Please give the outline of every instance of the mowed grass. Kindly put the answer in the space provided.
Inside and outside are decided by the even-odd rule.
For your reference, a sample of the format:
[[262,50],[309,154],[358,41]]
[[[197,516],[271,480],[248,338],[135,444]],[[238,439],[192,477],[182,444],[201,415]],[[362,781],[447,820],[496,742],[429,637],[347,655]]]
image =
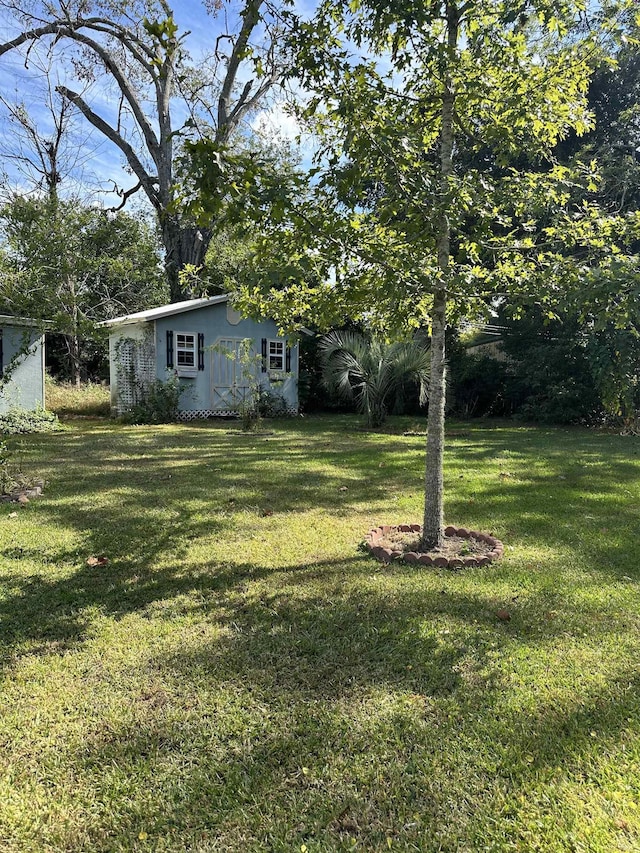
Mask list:
[[[447,521],[493,532],[507,543],[505,558],[491,567],[460,572],[378,564],[357,548],[369,527],[421,520],[424,438],[400,434],[414,422],[391,420],[397,434],[365,434],[354,417],[277,422],[271,435],[240,436],[227,424],[125,427],[103,421],[80,421],[65,432],[21,439],[22,466],[47,477],[46,494],[23,508],[0,504],[2,690],[0,694],[0,850],[5,851],[501,851],[635,851],[640,849],[640,442],[638,438],[497,424],[452,426],[446,456]],[[87,558],[103,555],[108,565],[88,566]],[[511,621],[499,621],[498,609],[509,610]]]

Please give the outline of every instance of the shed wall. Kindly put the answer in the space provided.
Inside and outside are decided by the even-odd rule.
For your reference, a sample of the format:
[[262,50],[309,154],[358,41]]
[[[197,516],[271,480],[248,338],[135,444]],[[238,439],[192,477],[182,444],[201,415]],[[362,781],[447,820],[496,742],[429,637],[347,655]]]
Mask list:
[[[155,321],[156,376],[162,379],[167,379],[167,332],[173,332],[174,342],[178,333],[204,335],[204,369],[196,372],[194,376],[180,376],[180,382],[185,388],[180,401],[180,412],[187,417],[205,416],[226,410],[221,404],[220,396],[214,393],[220,378],[216,363],[220,364],[219,349],[223,341],[250,339],[252,356],[261,356],[261,339],[280,340],[276,323],[271,320],[257,321],[240,317],[226,302],[203,307]],[[272,381],[269,375],[257,367],[257,378],[264,389],[270,389],[284,396],[290,409],[298,411],[298,345],[291,347],[290,372],[283,374],[282,381]]]
[[3,371],[10,365],[13,358],[27,345],[29,350],[20,357],[6,386],[0,388],[0,413],[4,413],[13,408],[32,410],[45,405],[44,371],[44,336],[38,331],[27,326],[13,326],[4,324],[0,326],[2,337],[2,367]]

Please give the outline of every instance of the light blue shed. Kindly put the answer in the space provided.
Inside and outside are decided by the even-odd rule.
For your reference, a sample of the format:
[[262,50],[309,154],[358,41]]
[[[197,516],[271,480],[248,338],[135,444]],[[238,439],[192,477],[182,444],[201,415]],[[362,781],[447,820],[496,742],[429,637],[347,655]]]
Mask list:
[[[109,349],[112,415],[121,415],[135,404],[150,382],[176,375],[183,388],[179,405],[180,417],[184,420],[214,416],[239,414],[251,395],[251,386],[257,383],[264,389],[273,391],[284,396],[289,412],[298,411],[298,345],[289,346],[287,340],[279,335],[276,323],[268,319],[258,321],[242,317],[232,306],[226,294],[171,304],[105,321],[110,330]],[[250,359],[241,356],[246,349]]]
[[0,385],[0,414],[15,408],[31,410],[45,407],[45,395],[44,334],[39,324],[34,320],[14,317],[0,314],[0,371],[4,381]]

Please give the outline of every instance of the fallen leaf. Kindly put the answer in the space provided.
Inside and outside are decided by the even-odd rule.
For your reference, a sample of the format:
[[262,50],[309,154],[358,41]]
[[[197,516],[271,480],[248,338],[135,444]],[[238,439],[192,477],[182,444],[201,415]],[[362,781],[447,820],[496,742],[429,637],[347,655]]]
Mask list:
[[495,613],[498,619],[505,622],[510,621],[511,617],[508,611],[502,608]]
[[21,505],[25,505],[29,503],[29,499],[26,495],[22,494],[20,494],[17,499],[17,502]]
[[348,489],[348,487],[346,486],[343,486],[339,487],[338,491],[343,492],[347,491]]
[[263,518],[264,517],[272,516],[273,514],[273,510],[271,509],[263,509],[261,514]]
[[91,556],[87,558],[86,563],[89,566],[93,567],[98,566],[102,566],[107,565],[109,561],[107,557],[103,555],[98,556]]
[[16,512],[11,512],[10,514],[9,512],[8,518],[14,518],[18,516],[18,513]]

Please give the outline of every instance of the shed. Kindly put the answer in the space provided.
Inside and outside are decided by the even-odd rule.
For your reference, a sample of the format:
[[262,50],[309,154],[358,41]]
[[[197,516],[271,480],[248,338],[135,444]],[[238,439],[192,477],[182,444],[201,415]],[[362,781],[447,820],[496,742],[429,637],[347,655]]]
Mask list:
[[0,315],[0,370],[3,380],[0,384],[0,414],[15,408],[30,410],[45,407],[45,395],[44,334],[41,323],[35,320],[4,315]]
[[175,303],[115,318],[102,323],[110,329],[109,350],[112,416],[123,414],[135,404],[151,382],[176,376],[183,387],[179,405],[180,419],[187,420],[215,416],[240,414],[256,386],[282,395],[290,412],[298,411],[298,345],[289,346],[287,340],[279,335],[275,321],[268,319],[258,321],[244,317],[233,308],[227,294]]

